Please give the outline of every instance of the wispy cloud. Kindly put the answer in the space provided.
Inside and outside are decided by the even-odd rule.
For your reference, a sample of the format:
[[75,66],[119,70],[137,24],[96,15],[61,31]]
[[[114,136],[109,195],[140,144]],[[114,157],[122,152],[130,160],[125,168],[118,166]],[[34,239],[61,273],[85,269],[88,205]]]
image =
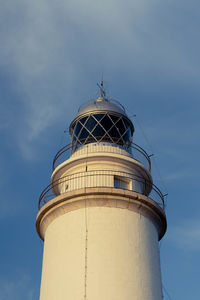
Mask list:
[[20,214],[23,210],[22,202],[21,202],[18,200],[17,202],[16,199],[10,196],[6,195],[2,196],[0,200],[0,220],[5,218],[12,217],[17,214]]
[[179,170],[181,171],[176,171],[166,174],[164,179],[166,180],[164,181],[184,180],[183,179],[197,178],[198,174],[195,173],[197,172],[191,172],[188,170]]
[[32,286],[30,276],[26,275],[22,275],[21,278],[12,278],[5,280],[6,279],[0,280],[0,282],[1,300],[14,300],[12,299],[19,300],[25,299],[28,300],[35,300],[36,298],[36,292],[35,287]]
[[168,233],[168,238],[172,241],[175,246],[186,252],[189,251],[199,251],[200,249],[200,220],[187,220],[183,223],[178,225],[171,228]]
[[[157,1],[150,1],[146,0],[134,1],[127,0],[126,4],[112,0],[97,2],[90,0],[83,1],[63,0],[52,2],[45,0],[26,1],[22,0],[16,1],[8,0],[1,4],[0,18],[2,23],[7,25],[1,33],[0,64],[4,73],[7,73],[10,80],[9,88],[18,99],[13,99],[21,110],[15,108],[12,114],[9,110],[5,119],[10,119],[6,127],[12,126],[10,133],[26,158],[31,158],[34,151],[35,144],[41,136],[63,116],[67,119],[78,101],[83,101],[81,91],[86,90],[90,86],[91,78],[103,70],[113,76],[121,70],[125,71],[128,77],[132,77],[133,69],[135,74],[146,74],[147,77],[156,70],[168,77],[185,78],[190,81],[192,77],[199,78],[199,67],[197,61],[193,61],[193,57],[185,46],[185,39],[178,25],[180,21],[184,24],[177,10],[176,17],[172,13],[174,9],[171,3],[162,4]],[[197,43],[195,49],[200,48]],[[11,119],[15,118],[14,125]]]
[[[9,163],[6,161],[1,160],[0,167],[0,179],[1,177],[0,184],[0,191],[1,195],[0,200],[0,220],[9,217],[11,217],[16,214],[20,212],[20,209],[22,212],[22,206],[21,197],[17,197],[17,195],[14,197],[12,193],[10,193],[10,184],[13,180],[12,174],[10,172]],[[7,187],[9,188],[4,188]]]

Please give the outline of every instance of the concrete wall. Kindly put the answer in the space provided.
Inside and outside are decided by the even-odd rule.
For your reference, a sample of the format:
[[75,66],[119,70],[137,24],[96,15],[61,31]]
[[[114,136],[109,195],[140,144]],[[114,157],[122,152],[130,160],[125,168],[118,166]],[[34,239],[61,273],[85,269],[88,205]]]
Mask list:
[[158,238],[157,228],[149,218],[131,210],[109,207],[86,207],[66,213],[54,219],[48,226],[45,233],[44,253],[40,300],[132,300],[162,300],[160,265],[159,261]]

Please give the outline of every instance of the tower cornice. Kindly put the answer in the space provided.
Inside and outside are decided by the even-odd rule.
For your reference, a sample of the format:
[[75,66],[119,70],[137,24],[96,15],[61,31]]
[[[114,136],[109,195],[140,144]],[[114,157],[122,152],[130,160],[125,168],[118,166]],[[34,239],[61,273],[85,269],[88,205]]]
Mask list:
[[166,218],[164,210],[154,201],[142,194],[127,190],[112,188],[104,188],[106,187],[99,188],[95,188],[83,188],[78,190],[70,191],[64,194],[62,194],[54,198],[44,205],[39,211],[36,220],[36,228],[39,235],[43,240],[44,238],[45,232],[49,224],[55,220],[58,217],[65,214],[75,210],[83,209],[90,207],[104,207],[120,209],[125,209],[137,212],[143,216],[147,217],[154,223],[157,228],[158,232],[158,241],[162,238],[166,232],[167,226]]

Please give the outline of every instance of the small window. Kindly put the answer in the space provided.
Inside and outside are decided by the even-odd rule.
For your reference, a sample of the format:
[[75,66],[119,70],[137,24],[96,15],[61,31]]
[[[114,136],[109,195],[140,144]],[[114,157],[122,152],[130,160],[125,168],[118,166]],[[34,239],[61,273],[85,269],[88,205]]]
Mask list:
[[126,190],[130,189],[130,183],[131,181],[129,179],[121,177],[115,176],[114,177],[114,186],[115,188],[128,189]]

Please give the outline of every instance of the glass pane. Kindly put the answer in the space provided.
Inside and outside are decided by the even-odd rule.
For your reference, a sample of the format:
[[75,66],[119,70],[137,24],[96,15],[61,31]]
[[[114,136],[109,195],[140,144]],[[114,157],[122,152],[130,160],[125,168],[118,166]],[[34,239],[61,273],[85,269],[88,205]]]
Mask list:
[[111,138],[109,137],[111,136],[105,135],[102,139],[101,141],[108,142],[112,142]]
[[99,140],[103,135],[104,137],[105,132],[106,133],[103,128],[99,125],[97,125],[97,127],[93,130],[92,134]]
[[125,141],[126,143],[129,139],[130,140],[131,135],[130,132],[130,127],[125,134],[124,133],[123,138]]
[[97,122],[91,115],[87,121],[86,120],[85,127],[91,132],[92,131],[97,123]]
[[133,135],[131,134],[131,130],[130,127],[131,128],[129,123],[124,117],[123,120],[126,128],[129,128],[130,131],[130,135]]
[[112,115],[109,114],[110,117],[115,124],[119,118],[118,116]]
[[95,114],[94,117],[99,121],[103,118],[104,114]]
[[96,139],[92,136],[91,135],[87,138],[86,143],[89,143],[96,142]]
[[142,194],[144,193],[144,183],[142,182],[140,182],[136,180],[132,180],[132,190]]
[[122,135],[125,131],[124,123],[123,123],[121,119],[116,123],[115,127],[116,126],[118,128],[121,134]]
[[118,145],[124,145],[124,142],[122,138],[120,139],[116,142]]
[[78,122],[76,126],[75,133],[77,137],[82,127],[82,124]]
[[85,121],[88,119],[88,115],[87,117],[83,117],[82,119],[78,120],[84,125]]
[[111,128],[113,124],[109,117],[106,115],[104,117],[100,122],[107,132],[110,128]]
[[84,128],[83,129],[81,132],[80,137],[79,135],[79,139],[83,144],[86,138],[87,138],[89,134],[87,130]]
[[115,126],[112,126],[114,127],[110,129],[108,133],[113,139],[115,142],[115,140],[120,138],[120,136],[119,132]]
[[114,186],[115,188],[128,189],[129,187],[129,182],[118,178],[116,177],[114,177]]

